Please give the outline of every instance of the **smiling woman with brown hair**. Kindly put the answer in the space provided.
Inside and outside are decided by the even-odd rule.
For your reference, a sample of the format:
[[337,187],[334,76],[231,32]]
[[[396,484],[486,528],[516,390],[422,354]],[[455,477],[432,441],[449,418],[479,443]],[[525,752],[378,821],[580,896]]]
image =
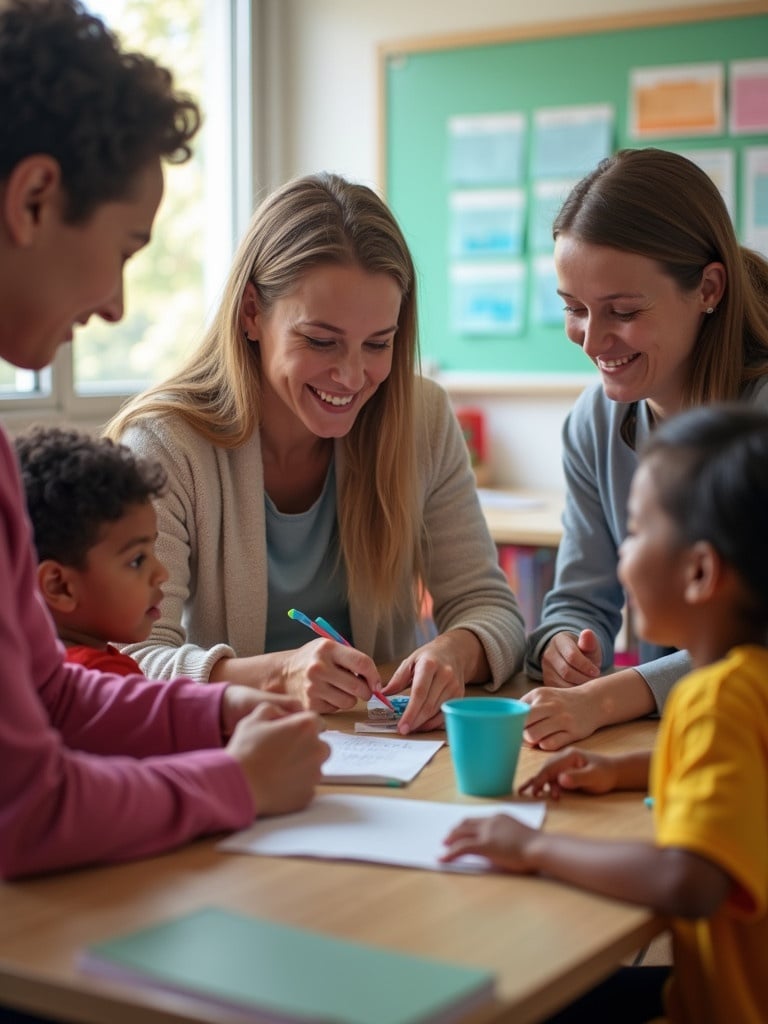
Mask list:
[[563,430],[563,465],[568,489],[554,587],[545,600],[541,624],[529,637],[526,664],[528,674],[544,683],[525,698],[532,704],[525,737],[546,749],[556,749],[605,725],[662,710],[672,686],[689,668],[688,654],[642,643],[640,666],[609,674],[626,596],[617,578],[618,548],[626,533],[626,502],[638,449],[658,423],[687,408],[720,400],[738,400],[768,406],[768,263],[758,254],[740,246],[722,197],[709,177],[691,161],[670,151],[628,149],[605,161],[573,189],[554,222],[555,259],[568,336],[596,365],[602,378],[576,401]]

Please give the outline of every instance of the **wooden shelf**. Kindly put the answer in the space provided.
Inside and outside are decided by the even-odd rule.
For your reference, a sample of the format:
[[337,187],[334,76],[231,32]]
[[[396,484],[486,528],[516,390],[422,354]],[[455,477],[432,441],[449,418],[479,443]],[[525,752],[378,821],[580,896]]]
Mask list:
[[511,544],[550,547],[558,547],[562,534],[561,520],[564,503],[564,494],[559,492],[522,490],[483,490],[479,491],[482,508],[493,539],[498,544]]

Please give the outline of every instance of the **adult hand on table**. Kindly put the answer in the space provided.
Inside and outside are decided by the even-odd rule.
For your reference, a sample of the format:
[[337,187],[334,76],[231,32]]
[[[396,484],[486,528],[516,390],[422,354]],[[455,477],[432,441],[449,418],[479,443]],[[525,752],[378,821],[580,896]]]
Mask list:
[[352,709],[358,700],[368,700],[373,690],[382,685],[376,666],[368,656],[352,647],[322,637],[295,649],[248,657],[223,658],[213,666],[210,679],[214,681],[226,681],[256,688],[261,687],[271,694],[282,695],[298,700],[303,707],[321,714]]
[[646,681],[638,671],[630,668],[606,675],[567,689],[543,686],[536,687],[520,698],[531,706],[524,732],[524,741],[529,745],[552,751],[590,736],[594,731],[605,726],[646,716],[656,710],[655,699]]
[[561,689],[543,686],[537,687],[523,695],[520,699],[531,706],[526,721],[523,736],[525,743],[543,750],[553,751],[589,736],[600,726],[599,713],[599,700],[588,688],[588,684],[570,689]]
[[545,647],[541,659],[543,685],[554,687],[568,687],[577,686],[600,675],[601,649],[596,635],[591,629],[584,629],[577,638],[573,633],[563,631],[554,635]]
[[469,630],[457,629],[447,631],[416,650],[398,666],[383,691],[388,696],[399,693],[410,685],[410,698],[407,708],[398,724],[398,732],[404,735],[415,730],[427,731],[443,727],[442,703],[447,700],[464,696],[466,683],[488,678],[489,669],[483,648],[476,636]]
[[367,655],[351,646],[328,639],[323,638],[309,642],[295,651],[287,652],[284,669],[285,692],[300,698],[305,707],[322,714],[352,709],[358,701],[367,701],[375,689],[381,688],[381,679],[375,664]]
[[330,747],[319,738],[324,726],[322,720],[312,712],[287,713],[273,704],[262,703],[236,725],[227,747],[228,752],[239,762],[251,790],[257,815],[261,816],[296,811],[306,806],[313,797],[316,784],[320,781],[322,764],[330,754]]

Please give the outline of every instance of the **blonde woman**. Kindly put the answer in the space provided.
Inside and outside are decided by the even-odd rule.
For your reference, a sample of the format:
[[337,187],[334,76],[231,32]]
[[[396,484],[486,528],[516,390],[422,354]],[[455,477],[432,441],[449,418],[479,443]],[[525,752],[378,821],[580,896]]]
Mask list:
[[[301,697],[307,707],[323,713],[351,707],[382,685],[377,664],[397,663],[384,692],[391,695],[410,687],[411,700],[399,730],[428,729],[441,724],[440,704],[475,682],[497,687],[520,667],[524,646],[523,620],[498,564],[495,549],[482,516],[461,431],[443,391],[418,375],[415,276],[408,248],[392,214],[372,190],[332,175],[315,175],[289,182],[260,205],[236,254],[218,313],[198,350],[172,378],[132,400],[110,424],[109,433],[165,467],[171,486],[159,503],[158,553],[170,572],[159,619],[148,641],[125,648],[151,678],[169,678],[180,673],[202,681],[227,679]],[[292,607],[329,620],[351,645],[312,637],[286,614]],[[437,636],[420,645],[418,608],[424,588],[431,594]]]

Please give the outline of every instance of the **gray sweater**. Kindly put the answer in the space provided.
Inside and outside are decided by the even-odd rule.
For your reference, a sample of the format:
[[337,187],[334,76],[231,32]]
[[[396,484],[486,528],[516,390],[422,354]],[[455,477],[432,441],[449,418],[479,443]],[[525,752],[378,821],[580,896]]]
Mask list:
[[[533,679],[542,679],[541,658],[544,647],[556,633],[565,630],[578,635],[585,628],[593,629],[600,641],[604,671],[614,663],[614,642],[620,627],[625,595],[617,578],[618,548],[626,533],[626,510],[631,479],[637,464],[637,452],[622,439],[620,430],[629,406],[607,399],[599,381],[581,393],[563,427],[563,467],[567,485],[562,539],[558,552],[554,587],[544,601],[541,624],[527,637],[526,670]],[[675,682],[692,668],[687,652],[674,651],[641,642],[639,670],[652,692],[660,712]],[[635,448],[640,447],[652,428],[645,401],[638,403]],[[768,407],[768,377],[762,377],[744,393],[744,400]]]
[[[263,478],[260,436],[256,433],[235,451],[220,448],[203,439],[177,415],[133,425],[122,439],[141,456],[160,461],[169,475],[169,489],[157,503],[159,537],[156,551],[170,573],[159,618],[148,640],[124,647],[150,678],[168,679],[182,674],[206,682],[213,666],[220,658],[263,654],[266,624],[267,572]],[[480,640],[492,671],[492,688],[497,688],[520,668],[525,646],[523,619],[497,560],[496,550],[480,508],[464,439],[444,391],[432,381],[424,380],[422,401],[416,400],[419,435],[425,439],[418,452],[419,498],[429,543],[425,551],[427,586],[433,601],[433,616],[439,632],[460,628],[471,630]],[[379,663],[402,661],[417,645],[416,622],[404,616],[375,619],[365,605],[350,605],[353,644]],[[337,497],[344,472],[341,445],[335,448]]]

